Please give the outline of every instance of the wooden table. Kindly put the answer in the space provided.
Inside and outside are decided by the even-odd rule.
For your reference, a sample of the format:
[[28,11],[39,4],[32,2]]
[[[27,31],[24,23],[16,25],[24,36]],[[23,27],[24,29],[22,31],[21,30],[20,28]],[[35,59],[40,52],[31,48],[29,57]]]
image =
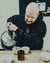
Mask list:
[[[42,59],[40,55],[40,54],[42,51],[41,50],[31,50],[31,52],[27,54],[25,54],[25,60],[24,61],[20,61],[18,60],[17,55],[14,55],[13,51],[0,51],[0,56],[2,55],[2,56],[6,54],[9,54],[9,53],[11,54],[14,55],[14,58],[13,59],[15,61],[14,63],[50,63],[50,61],[47,62],[45,62]],[[2,63],[2,62],[0,61]],[[0,58],[1,59],[1,58]],[[12,63],[13,63],[13,62]]]

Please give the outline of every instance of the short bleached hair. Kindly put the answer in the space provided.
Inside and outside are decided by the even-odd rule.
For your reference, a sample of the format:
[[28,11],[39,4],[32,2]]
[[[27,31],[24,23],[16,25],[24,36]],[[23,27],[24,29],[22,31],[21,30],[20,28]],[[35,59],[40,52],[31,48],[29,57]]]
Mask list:
[[26,11],[30,11],[28,10],[33,11],[35,11],[33,12],[39,13],[39,7],[37,3],[33,2],[32,2],[28,4],[26,8]]

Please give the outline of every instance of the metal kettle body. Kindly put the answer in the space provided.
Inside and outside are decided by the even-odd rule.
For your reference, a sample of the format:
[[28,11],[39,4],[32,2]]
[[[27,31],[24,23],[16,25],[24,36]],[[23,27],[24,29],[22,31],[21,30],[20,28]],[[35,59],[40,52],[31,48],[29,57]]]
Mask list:
[[8,31],[4,31],[1,35],[1,43],[2,47],[7,48],[5,49],[9,49],[10,47],[10,49],[14,46],[16,45],[17,41],[15,41],[14,36],[9,34]]

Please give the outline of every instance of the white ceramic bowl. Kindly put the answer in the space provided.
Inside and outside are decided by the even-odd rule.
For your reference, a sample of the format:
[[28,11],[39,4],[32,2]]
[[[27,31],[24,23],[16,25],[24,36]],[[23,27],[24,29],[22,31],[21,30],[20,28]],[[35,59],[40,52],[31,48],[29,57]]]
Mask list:
[[40,54],[43,61],[49,61],[50,59],[50,53],[46,52],[41,52],[41,54]]
[[22,49],[22,51],[23,49],[25,53],[29,53],[30,47],[26,46],[23,46]]
[[12,49],[12,51],[15,53],[13,54],[17,54],[17,51],[21,49],[20,47],[14,46]]
[[2,63],[11,63],[12,59],[13,61],[14,56],[11,54],[4,54],[6,55],[2,55],[1,59],[2,58],[1,60],[4,62]]

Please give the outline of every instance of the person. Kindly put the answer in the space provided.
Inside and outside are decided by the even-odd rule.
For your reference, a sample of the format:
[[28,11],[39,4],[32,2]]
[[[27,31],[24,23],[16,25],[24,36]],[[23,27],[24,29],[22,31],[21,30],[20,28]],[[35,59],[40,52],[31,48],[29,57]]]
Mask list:
[[26,8],[25,15],[15,15],[11,17],[10,16],[7,20],[7,25],[6,23],[7,28],[9,31],[10,33],[10,31],[15,32],[15,33],[17,36],[15,39],[17,42],[16,46],[21,46],[19,47],[25,46],[29,46],[31,50],[41,50],[43,47],[43,38],[45,37],[46,33],[46,25],[44,21],[43,20],[43,16],[41,12],[39,12],[39,8],[37,3],[33,2],[32,2],[28,4]]

